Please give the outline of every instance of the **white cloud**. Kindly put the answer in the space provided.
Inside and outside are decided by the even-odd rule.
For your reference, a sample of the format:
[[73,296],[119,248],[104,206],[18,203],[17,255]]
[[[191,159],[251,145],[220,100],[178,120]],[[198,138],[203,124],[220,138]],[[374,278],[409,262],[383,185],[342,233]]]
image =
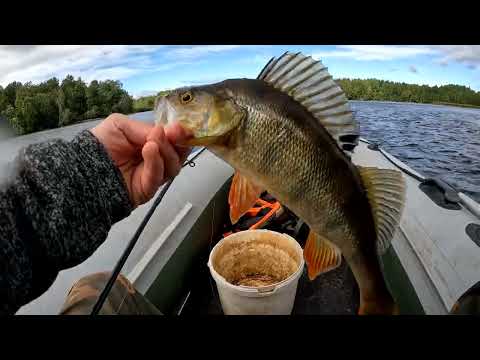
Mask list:
[[193,80],[183,80],[180,82],[186,86],[203,85],[216,83],[219,82],[223,81],[226,79],[223,77],[218,77],[213,76],[215,77],[201,77],[197,79]]
[[320,59],[330,57],[336,57],[351,58],[355,60],[365,61],[378,60],[392,60],[404,58],[408,58],[413,56],[436,53],[434,52],[436,51],[427,47],[417,46],[401,46],[379,45],[344,45],[335,47],[339,50],[317,52],[311,55],[314,59]]
[[219,53],[236,49],[243,47],[240,45],[197,45],[199,46],[179,47],[172,47],[166,54],[167,57],[178,59],[191,59],[196,58],[207,55],[213,53]]
[[387,61],[410,58],[413,58],[420,55],[431,55],[433,63],[445,66],[452,62],[462,63],[471,69],[476,69],[480,67],[480,45],[399,45],[342,45],[331,51],[322,51],[311,54],[315,59],[332,58],[348,58],[360,61],[370,61],[374,60],[383,61]]
[[104,80],[108,78],[121,80],[144,71],[154,70],[150,54],[158,50],[160,46],[142,46],[136,45],[132,46],[118,45],[107,46],[73,45],[59,46],[55,45],[43,46],[20,46],[0,46],[0,85],[4,86],[13,81],[28,82],[26,81],[39,82],[55,76],[61,79],[68,74],[90,81],[94,79]]
[[[69,45],[65,46],[17,45],[0,46],[0,85],[5,86],[12,81],[31,82],[38,83],[54,76],[62,80],[67,74],[79,77],[88,82],[94,79],[117,79],[122,81],[133,76],[165,71],[187,64],[209,62],[213,55],[227,54],[238,49],[247,51],[232,59],[232,75],[237,76],[236,69],[242,69],[241,64],[258,64],[259,68],[268,62],[274,47],[270,46],[250,45],[151,46],[135,45]],[[429,55],[432,63],[444,66],[454,63],[460,63],[471,69],[480,69],[480,45],[458,45],[340,45],[329,51],[318,51],[311,54],[315,58],[347,58],[362,61],[388,61],[402,59],[413,59],[418,56]],[[199,78],[191,81],[165,78],[158,87],[170,88],[194,84],[216,82],[224,79],[223,75],[214,73],[210,79],[206,73],[199,74]],[[396,64],[392,64],[392,71],[400,71]]]
[[[218,54],[228,52],[234,50],[240,49],[244,50],[249,49],[249,50],[270,48],[273,46],[265,45],[197,45],[193,46],[169,46],[165,54],[166,58],[183,60],[187,60],[198,59],[198,58],[213,54]],[[259,61],[260,55],[256,54],[250,59],[254,59],[255,61]]]
[[[194,62],[198,65],[202,58],[209,55],[233,50],[241,47],[255,48],[255,46],[227,45],[179,46],[110,45],[106,46],[94,45],[68,45],[64,46],[50,45],[46,46],[34,45],[0,46],[0,85],[4,86],[13,81],[38,83],[54,76],[62,80],[67,74],[79,77],[88,82],[94,79],[102,80],[109,79],[122,80],[143,73],[164,71]],[[164,57],[161,61],[157,55],[159,48]]]
[[440,61],[446,64],[452,61],[463,63],[472,68],[480,65],[480,45],[434,45],[429,47],[438,51],[442,53],[443,56],[441,57]]
[[256,55],[243,58],[237,60],[237,63],[246,64],[261,64],[266,65],[268,61],[273,57],[269,55],[265,55],[257,54]]
[[449,63],[448,60],[444,59],[434,59],[433,62],[437,64],[438,64],[443,67],[447,67]]
[[159,91],[151,90],[143,90],[145,91],[141,91],[132,95],[134,99],[137,99],[141,97],[156,95],[158,92]]

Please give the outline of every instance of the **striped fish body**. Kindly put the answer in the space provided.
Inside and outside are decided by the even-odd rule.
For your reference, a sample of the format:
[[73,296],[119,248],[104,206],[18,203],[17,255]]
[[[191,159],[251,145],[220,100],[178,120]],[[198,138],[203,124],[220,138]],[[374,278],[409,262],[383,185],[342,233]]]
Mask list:
[[359,285],[361,300],[360,314],[393,313],[394,303],[383,279],[378,258],[388,248],[402,213],[404,198],[404,180],[400,173],[392,170],[356,167],[349,158],[358,141],[359,128],[350,110],[344,93],[333,80],[321,63],[301,54],[286,53],[277,59],[272,59],[264,68],[257,79],[233,79],[210,85],[177,90],[157,102],[158,122],[176,121],[193,134],[190,145],[204,145],[236,169],[229,196],[230,214],[233,224],[253,205],[262,191],[267,190],[305,221],[312,228],[304,250],[309,275],[311,279],[340,265],[343,253]]
[[269,191],[306,221],[312,229],[320,231],[336,242],[340,246],[344,243],[348,244],[345,251],[349,248],[358,248],[358,241],[352,239],[371,239],[361,242],[375,244],[374,224],[367,198],[357,169],[337,146],[327,132],[319,126],[311,114],[289,97],[261,81],[243,79],[225,81],[217,86],[224,86],[232,92],[236,102],[249,113],[238,129],[230,134],[229,141],[223,144],[210,146],[213,152],[228,162],[241,173],[245,175],[259,186]]
[[364,292],[374,292],[377,299],[380,293],[387,303],[391,300],[384,284],[377,259],[375,227],[372,212],[358,170],[325,130],[319,126],[311,114],[288,96],[259,80],[240,79],[226,81],[217,85],[227,88],[239,106],[247,110],[247,116],[239,127],[229,135],[229,140],[219,145],[210,145],[212,152],[229,162],[232,166],[262,189],[266,189],[280,201],[304,220],[315,233],[319,234],[339,248],[340,252],[332,252],[324,262],[339,264],[339,260],[334,257],[341,252],[362,283]]

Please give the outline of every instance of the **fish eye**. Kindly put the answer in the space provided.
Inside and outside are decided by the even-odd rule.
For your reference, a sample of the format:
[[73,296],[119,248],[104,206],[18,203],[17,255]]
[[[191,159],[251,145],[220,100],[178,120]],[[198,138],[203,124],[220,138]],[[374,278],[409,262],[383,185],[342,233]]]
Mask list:
[[186,104],[193,100],[193,96],[191,92],[188,91],[180,95],[180,99],[183,104]]

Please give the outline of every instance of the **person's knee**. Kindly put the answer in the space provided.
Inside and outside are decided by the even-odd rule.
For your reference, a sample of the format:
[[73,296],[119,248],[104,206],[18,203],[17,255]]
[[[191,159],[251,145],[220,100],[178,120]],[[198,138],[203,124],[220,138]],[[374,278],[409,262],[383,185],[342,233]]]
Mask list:
[[68,294],[72,293],[72,291],[83,289],[87,287],[98,290],[99,288],[103,288],[106,284],[111,274],[110,272],[101,272],[97,273],[91,274],[83,277],[74,283],[70,290]]
[[88,314],[104,288],[111,274],[110,272],[100,272],[98,273],[90,274],[76,281],[67,294],[67,297],[60,314]]
[[[117,278],[103,305],[100,314],[106,314],[110,315],[121,314],[150,314],[161,315],[161,312],[142,295],[138,293],[131,282],[124,276],[120,274]],[[62,315],[86,315],[90,314],[101,293],[105,287],[111,275],[110,271],[88,275],[82,278],[74,284],[68,294],[64,305],[60,313]]]

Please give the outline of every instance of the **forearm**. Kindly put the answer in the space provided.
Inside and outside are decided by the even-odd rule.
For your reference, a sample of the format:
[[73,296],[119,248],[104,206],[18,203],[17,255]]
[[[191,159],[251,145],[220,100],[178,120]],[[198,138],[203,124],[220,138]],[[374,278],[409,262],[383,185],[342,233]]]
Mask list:
[[71,142],[56,141],[32,145],[22,151],[17,160],[17,167],[9,183],[3,185],[0,195],[0,313],[15,313],[18,308],[39,296],[50,287],[60,270],[72,267],[84,261],[103,243],[112,225],[130,214],[132,207],[123,178],[103,147],[90,132],[83,132]]

